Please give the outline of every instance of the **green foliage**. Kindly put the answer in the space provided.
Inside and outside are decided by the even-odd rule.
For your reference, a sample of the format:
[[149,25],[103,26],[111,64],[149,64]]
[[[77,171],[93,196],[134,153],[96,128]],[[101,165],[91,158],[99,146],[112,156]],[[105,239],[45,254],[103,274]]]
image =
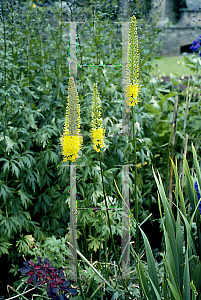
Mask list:
[[66,248],[67,242],[67,235],[64,237],[56,238],[55,236],[49,237],[45,239],[42,243],[37,242],[35,243],[33,248],[29,250],[28,255],[31,256],[34,262],[37,262],[37,257],[40,256],[38,257],[48,258],[51,262],[53,266],[57,266],[58,269],[63,268],[64,268],[68,269],[69,259],[69,251],[67,247]]
[[[16,248],[26,254],[30,244],[25,233],[32,232],[35,238],[40,240],[44,238],[44,232],[54,232],[58,234],[64,231],[68,217],[65,202],[69,177],[65,170],[59,165],[60,161],[58,139],[61,132],[64,114],[66,87],[66,76],[67,54],[60,43],[60,60],[56,66],[54,57],[58,41],[51,41],[46,38],[46,31],[42,31],[42,16],[39,10],[37,18],[38,25],[35,27],[35,19],[31,20],[30,14],[26,14],[26,9],[30,9],[30,3],[22,9],[22,15],[15,18],[15,24],[11,22],[4,16],[0,31],[12,39],[15,32],[15,38],[11,43],[1,34],[1,58],[3,62],[1,66],[1,71],[2,78],[0,92],[1,118],[0,127],[1,153],[0,193],[1,197],[0,228],[2,238],[1,253],[8,253],[7,249],[10,244],[10,239],[17,238]],[[59,76],[58,69],[64,70],[62,82],[57,83]],[[55,34],[60,31],[60,26],[54,24],[53,29]],[[44,29],[49,21],[46,17],[43,21]],[[24,25],[28,29],[24,30],[24,37],[22,40],[22,32]],[[14,12],[18,9],[17,5],[13,5]],[[50,54],[46,53],[47,46]],[[58,204],[61,209],[58,211]],[[49,23],[49,33],[51,28]]]
[[[63,130],[65,114],[69,73],[69,23],[65,23],[66,15],[59,8],[40,6],[43,2],[36,2],[37,8],[33,7],[34,2],[24,1],[24,6],[20,6],[18,1],[4,1],[1,25],[0,68],[0,193],[0,254],[9,254],[8,259],[12,264],[12,271],[16,274],[18,259],[21,255],[36,257],[40,253],[58,266],[68,266],[68,250],[66,246],[66,235],[69,225],[69,167],[61,164],[59,138]],[[78,165],[85,164],[85,166],[77,166],[77,226],[79,250],[90,260],[92,255],[94,260],[102,259],[97,268],[109,283],[109,276],[116,276],[116,268],[112,265],[113,253],[110,245],[108,220],[106,219],[100,168],[89,134],[93,84],[98,82],[102,106],[103,124],[106,130],[105,149],[103,155],[103,172],[112,230],[120,257],[121,217],[122,200],[116,188],[115,182],[122,193],[122,167],[118,165],[132,164],[133,151],[132,136],[128,138],[120,134],[122,117],[121,106],[122,98],[121,81],[122,39],[121,24],[110,22],[121,20],[119,2],[115,0],[113,4],[98,1],[81,6],[71,3],[71,17],[85,17],[88,23],[77,23],[77,85],[81,109],[81,129],[84,141],[81,156],[77,161]],[[138,27],[140,62],[139,78],[141,86],[140,103],[136,107],[134,117],[135,121],[138,175],[136,179],[139,204],[139,219],[141,223],[152,213],[153,220],[160,218],[156,186],[153,179],[151,165],[159,170],[161,178],[157,185],[163,198],[162,182],[166,179],[164,187],[166,191],[169,183],[168,165],[170,153],[170,140],[175,102],[175,95],[179,96],[174,156],[182,163],[183,143],[187,132],[197,151],[197,161],[192,159],[190,146],[186,147],[189,169],[186,164],[184,169],[189,178],[184,187],[193,208],[197,206],[190,170],[194,163],[198,177],[200,154],[200,99],[196,98],[195,90],[189,106],[189,112],[185,127],[185,106],[186,90],[181,92],[175,87],[180,81],[174,73],[170,77],[170,83],[163,85],[160,78],[154,78],[150,76],[154,60],[158,57],[159,47],[156,38],[160,30],[156,26],[157,16],[145,14],[139,2],[135,5],[129,2],[129,17],[135,12],[138,22]],[[164,277],[159,277],[162,273],[160,264],[156,265],[147,237],[142,233],[143,239],[141,253],[146,248],[148,265],[134,259],[132,272],[134,279],[128,279],[127,285],[133,297],[143,298],[139,289],[136,267],[140,276],[140,283],[146,295],[159,299],[162,290],[165,298],[183,295],[187,298],[192,291],[199,294],[201,287],[195,274],[201,272],[199,261],[200,255],[200,241],[199,212],[195,213],[194,218],[186,215],[184,196],[180,191],[177,177],[175,181],[177,194],[174,203],[180,196],[181,204],[182,221],[170,211],[166,197],[161,199],[166,219],[161,223],[165,237],[166,245],[170,251],[163,264]],[[102,287],[97,273],[84,261],[81,272],[86,278],[86,294],[95,297],[103,296]],[[127,299],[127,292],[121,288],[124,283],[115,281],[116,291],[111,289],[110,282],[105,289],[105,293],[109,299],[117,297]],[[131,179],[130,190],[131,213],[134,211],[134,170],[131,166],[129,175]],[[192,253],[185,250],[184,257],[181,243],[187,240],[192,247]],[[195,71],[198,66],[198,60],[191,59],[185,62]],[[196,75],[189,83],[195,88],[200,85]],[[187,291],[182,290],[182,280],[189,282]],[[135,225],[132,218],[131,232],[135,238]],[[179,272],[179,278],[175,273],[174,264]],[[97,212],[86,208],[98,207]],[[187,87],[187,82],[183,79],[182,83]],[[191,226],[195,227],[192,235]],[[174,232],[170,238],[169,232]]]

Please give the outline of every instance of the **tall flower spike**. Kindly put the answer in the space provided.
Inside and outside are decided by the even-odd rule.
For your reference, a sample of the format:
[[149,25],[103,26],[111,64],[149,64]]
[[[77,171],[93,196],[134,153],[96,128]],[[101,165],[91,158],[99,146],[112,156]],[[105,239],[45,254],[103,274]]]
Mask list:
[[74,81],[73,77],[69,77],[68,93],[68,97],[67,102],[66,113],[64,129],[63,133],[60,139],[61,152],[63,156],[63,161],[68,161],[66,160],[72,161],[74,162],[78,156],[78,153],[82,146],[82,138],[80,134],[80,111],[79,98],[77,90]]
[[101,110],[100,99],[97,85],[95,82],[93,87],[92,106],[92,119],[91,123],[92,127],[91,132],[91,136],[93,141],[94,149],[95,151],[100,152],[100,148],[102,148],[104,147],[104,143],[103,138],[105,132],[102,124]]
[[125,86],[126,97],[128,100],[128,105],[130,105],[134,107],[137,103],[138,101],[138,97],[140,90],[139,81],[138,83],[139,73],[139,55],[138,44],[137,25],[137,21],[135,16],[134,15],[131,19],[131,24],[129,29],[129,33],[128,54],[128,60],[126,73],[126,88]]

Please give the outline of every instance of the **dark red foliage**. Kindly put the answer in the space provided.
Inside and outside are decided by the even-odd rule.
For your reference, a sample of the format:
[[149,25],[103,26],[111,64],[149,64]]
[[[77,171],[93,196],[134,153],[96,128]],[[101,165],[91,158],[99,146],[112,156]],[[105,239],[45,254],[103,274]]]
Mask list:
[[62,269],[58,270],[57,268],[50,266],[52,265],[47,258],[46,258],[43,263],[41,257],[37,257],[38,263],[39,264],[35,264],[35,263],[31,261],[26,261],[22,263],[25,265],[18,270],[22,272],[21,273],[26,274],[23,276],[30,276],[27,282],[28,283],[32,283],[30,282],[34,281],[36,287],[37,286],[41,284],[47,284],[47,295],[53,299],[56,300],[66,300],[68,299],[65,295],[60,292],[64,291],[69,293],[73,295],[77,295],[77,290],[73,288],[68,288],[69,284],[70,286],[70,281],[66,281],[66,279],[64,275],[64,269]]

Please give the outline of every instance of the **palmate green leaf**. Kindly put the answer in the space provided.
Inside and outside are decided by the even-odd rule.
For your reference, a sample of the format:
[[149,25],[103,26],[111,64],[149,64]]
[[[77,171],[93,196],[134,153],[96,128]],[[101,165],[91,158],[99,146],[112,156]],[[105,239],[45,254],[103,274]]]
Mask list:
[[12,188],[8,187],[7,185],[2,182],[0,182],[0,197],[2,197],[4,201],[5,202],[7,198],[11,196],[12,194]]
[[7,161],[3,164],[3,168],[2,169],[4,174],[6,174],[6,171],[10,172],[9,171],[9,160],[6,159],[5,161]]
[[34,176],[30,170],[26,176],[26,180],[25,178],[26,183],[30,184],[28,185],[31,186],[34,191],[35,191],[36,184],[35,186],[35,184],[36,180]]
[[103,197],[103,191],[101,190],[96,189],[96,190],[92,192],[92,198],[94,206],[97,206],[97,202],[100,197]]
[[53,136],[57,136],[59,133],[59,131],[57,127],[50,125],[43,125],[43,127],[38,129],[36,135],[36,142],[39,144],[43,143],[43,147],[44,149],[47,144],[49,139]]
[[[101,235],[97,237],[96,237],[89,235],[89,239],[88,237],[87,242],[89,242],[88,246],[88,250],[92,249],[93,250],[96,252],[99,248],[100,246]],[[101,245],[103,249],[103,244],[101,244]],[[102,240],[104,241],[103,237]]]
[[32,171],[28,169],[27,170],[27,175],[26,173],[25,181],[33,190],[35,193],[36,183],[37,182],[39,186],[41,182],[40,183],[40,179],[39,174],[38,174],[34,171]]
[[[141,228],[140,229],[140,230],[142,234],[145,246],[146,251],[146,255],[148,267],[150,279],[153,281],[154,286],[155,286],[157,291],[160,292],[158,278],[157,279],[157,274],[155,262],[151,248],[151,247],[147,238],[145,234]],[[157,299],[156,293],[155,292],[152,287],[152,300]]]
[[49,149],[48,149],[45,151],[44,160],[47,166],[48,163],[53,163],[57,164],[59,162],[59,158],[57,154],[53,151],[52,151]]
[[[67,234],[64,239],[64,237],[60,238],[57,239],[55,236],[49,237],[44,241],[44,245],[43,245],[45,250],[54,255],[55,252],[62,254],[63,258],[62,261],[62,264],[65,259],[65,256],[69,256],[69,248],[68,250],[66,246],[67,238]],[[57,259],[57,257],[54,258]]]
[[[0,158],[0,162],[4,161],[5,162],[9,161],[8,160],[4,158]],[[2,139],[4,139],[3,137]],[[1,138],[0,140],[1,142]]]
[[89,213],[88,210],[83,210],[85,211],[80,211],[78,212],[79,216],[79,221],[82,225],[83,222],[84,228],[85,228],[88,223],[89,225],[89,221],[91,221],[91,218]]
[[19,220],[17,218],[13,217],[0,216],[0,225],[1,229],[5,236],[10,237],[14,232],[17,233],[17,231],[20,225]]
[[34,99],[38,99],[40,98],[36,95],[37,94],[32,91],[27,87],[22,87],[22,90],[24,90],[26,94],[30,96],[32,100],[32,97],[36,98]]
[[91,173],[94,180],[97,180],[101,175],[100,170],[100,166],[91,166]]
[[24,168],[28,167],[28,169],[32,167],[31,166],[35,163],[35,160],[33,156],[33,152],[28,151],[24,151],[26,152],[23,152],[21,156],[18,158],[18,162],[20,167],[22,168],[26,167]]
[[[25,139],[20,138],[17,140],[17,144],[18,148],[19,148],[23,149],[25,144],[27,143],[27,140]],[[23,133],[24,133],[23,130],[19,130],[17,128],[18,133],[21,131]]]
[[18,239],[18,241],[16,241],[16,246],[19,252],[24,252],[26,256],[29,250],[29,248],[32,248],[34,244],[35,240],[32,236],[33,235],[21,235],[21,239]]
[[22,204],[26,210],[28,206],[32,204],[32,200],[30,200],[34,198],[26,192],[22,190],[19,190],[18,192],[20,196],[22,203]]
[[2,254],[9,254],[8,248],[13,245],[9,243],[9,240],[4,239],[0,239],[0,258]]
[[26,118],[26,119],[28,122],[29,126],[33,129],[37,130],[38,128],[38,126],[36,124],[35,118],[33,113],[30,113]]
[[12,139],[9,138],[11,137],[5,136],[6,146],[6,153],[7,151],[9,155],[10,153],[10,152],[14,147],[16,145],[15,141],[14,143]]
[[40,176],[39,178],[39,174],[35,174],[36,176],[36,177],[38,184],[42,190],[42,186],[43,187],[47,185],[49,187],[50,187],[52,178],[54,173],[53,174],[53,170],[50,167],[46,169],[46,171],[45,173],[43,168],[42,170],[42,161],[41,164],[41,168],[39,168],[40,170]]
[[13,175],[14,173],[18,180],[20,174],[20,170],[16,165],[16,164],[20,165],[15,161],[16,162],[12,161],[11,162],[11,168]]
[[36,213],[42,210],[44,213],[45,215],[50,207],[51,203],[51,199],[49,195],[47,194],[42,193],[38,196],[38,200],[34,208],[34,213]]
[[46,102],[40,102],[39,108],[41,112],[44,112],[52,110],[51,109],[50,103]]
[[12,215],[19,221],[19,228],[18,228],[21,233],[22,229],[29,230],[31,224],[30,221],[31,220],[30,213],[26,211],[21,211],[23,210],[16,212]]

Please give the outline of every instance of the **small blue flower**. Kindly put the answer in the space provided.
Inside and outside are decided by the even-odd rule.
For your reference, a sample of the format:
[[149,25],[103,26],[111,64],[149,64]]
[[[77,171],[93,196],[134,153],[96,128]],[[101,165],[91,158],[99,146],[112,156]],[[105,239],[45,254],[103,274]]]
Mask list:
[[[194,186],[197,193],[197,198],[199,203],[200,197],[200,193],[199,193],[197,181],[194,183]],[[199,204],[199,209],[201,215],[201,201]],[[191,211],[192,209],[191,204],[190,206]]]
[[200,43],[196,40],[195,39],[192,43],[191,47],[190,48],[193,52],[198,51],[198,50],[200,47]]
[[196,192],[198,192],[198,187],[197,180],[194,184]]

